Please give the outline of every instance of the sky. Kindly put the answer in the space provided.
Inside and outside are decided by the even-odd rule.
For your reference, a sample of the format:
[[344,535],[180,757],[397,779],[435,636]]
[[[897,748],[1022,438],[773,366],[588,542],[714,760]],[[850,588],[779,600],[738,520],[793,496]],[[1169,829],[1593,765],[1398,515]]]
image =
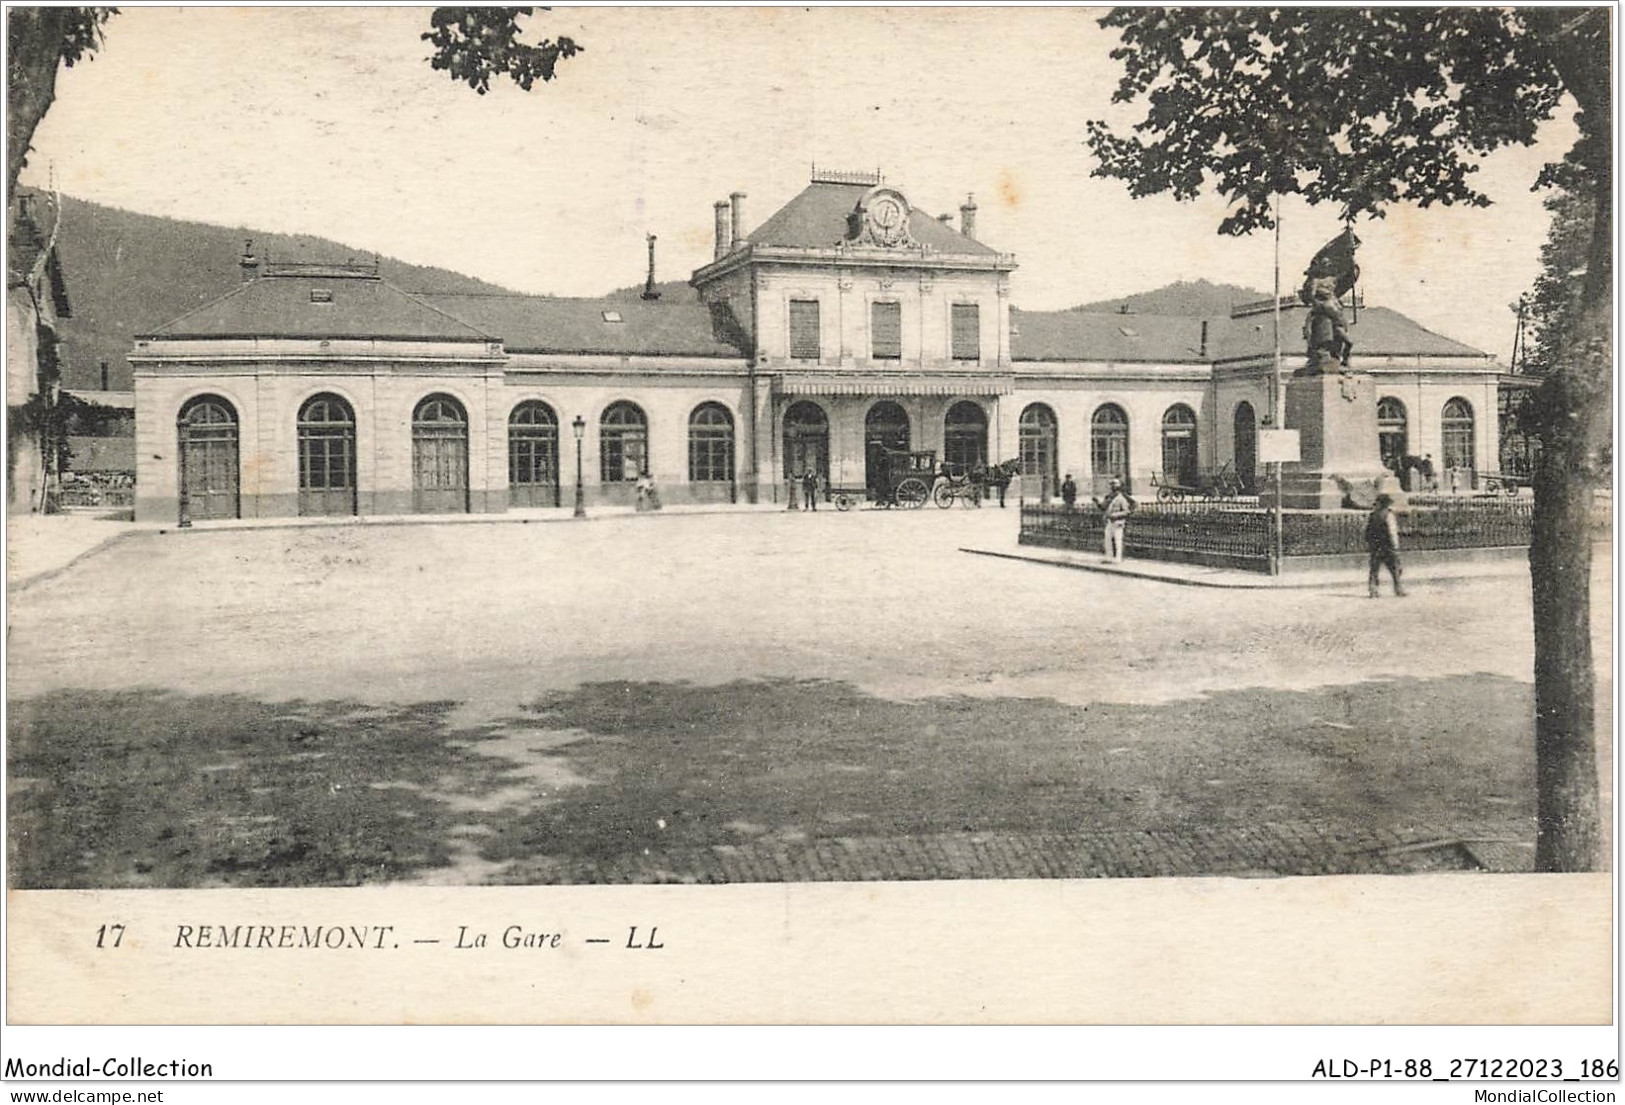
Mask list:
[[[269,231],[317,234],[414,263],[443,266],[527,293],[591,296],[643,280],[647,233],[657,233],[659,279],[682,279],[712,256],[713,202],[742,190],[750,228],[804,188],[811,168],[879,170],[919,208],[943,214],[975,194],[981,240],[1018,258],[1012,302],[1026,309],[1055,309],[1199,278],[1271,290],[1273,236],[1219,237],[1223,200],[1130,199],[1124,183],[1091,177],[1095,162],[1083,141],[1087,119],[1132,120],[1128,109],[1110,104],[1118,67],[1108,56],[1116,35],[1097,27],[1098,10],[1071,8],[559,8],[533,16],[530,27],[575,38],[586,50],[528,94],[505,82],[483,97],[427,66],[429,8],[126,8],[108,23],[103,50],[60,75],[57,101],[37,133],[25,181],[131,211]],[[1385,220],[1358,222],[1365,302],[1394,308],[1439,332],[1508,358],[1516,325],[1510,305],[1534,282],[1548,218],[1530,187],[1543,163],[1560,158],[1576,134],[1566,110],[1532,147],[1497,151],[1474,180],[1496,203],[1487,209],[1393,207]],[[1282,285],[1291,292],[1316,249],[1340,230],[1335,211],[1289,198],[1282,212]]]

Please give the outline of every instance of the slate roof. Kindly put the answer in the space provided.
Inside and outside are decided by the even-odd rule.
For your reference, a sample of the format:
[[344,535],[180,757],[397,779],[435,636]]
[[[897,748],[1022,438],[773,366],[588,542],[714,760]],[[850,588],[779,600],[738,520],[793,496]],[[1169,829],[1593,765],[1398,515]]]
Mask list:
[[[1355,356],[1434,356],[1489,357],[1487,353],[1433,332],[1392,309],[1380,307],[1362,307],[1356,316],[1352,310],[1345,309]],[[1225,360],[1267,355],[1273,352],[1274,344],[1271,314],[1266,313],[1227,320],[1224,339],[1215,359]],[[1302,352],[1302,329],[1306,307],[1296,306],[1282,309],[1282,349],[1292,356]]]
[[[751,245],[802,248],[831,248],[848,237],[848,217],[870,185],[813,182],[746,237]],[[915,240],[939,253],[996,257],[997,251],[944,224],[926,212],[916,208],[910,211],[909,229]]]
[[[727,331],[731,317],[714,325],[712,312],[704,303],[545,297],[512,295],[425,293],[418,298],[502,340],[508,352],[537,353],[651,355],[741,358],[741,350],[716,336]],[[605,319],[605,312],[617,313],[621,321],[613,322]]]
[[[239,337],[489,341],[493,336],[425,301],[424,297],[413,296],[375,277],[341,274],[331,270],[320,273],[265,274],[141,337],[166,338],[218,338]],[[313,292],[328,292],[329,302],[314,302]]]
[[[1012,357],[1016,362],[1071,361],[1108,362],[1207,363],[1272,355],[1274,342],[1271,312],[1235,317],[1203,317],[1068,311],[1036,312],[1011,309]],[[1434,333],[1389,308],[1361,308],[1350,332],[1357,356],[1451,356],[1485,358],[1489,354]],[[1305,308],[1296,306],[1282,310],[1282,346],[1287,357],[1302,354],[1301,332]],[[1202,356],[1202,322],[1208,322],[1207,354]],[[1353,322],[1353,311],[1345,312]]]
[[54,196],[36,190],[20,188],[8,211],[10,229],[7,243],[8,287],[20,286],[32,281],[43,254],[45,277],[57,316],[63,318],[71,317],[72,312],[59,255],[52,241],[61,212]]
[[1035,312],[1010,309],[1012,359],[1018,361],[1108,361],[1112,362],[1211,363],[1215,327],[1210,326],[1208,357],[1201,354],[1201,319],[1167,315],[1101,314],[1072,311]]

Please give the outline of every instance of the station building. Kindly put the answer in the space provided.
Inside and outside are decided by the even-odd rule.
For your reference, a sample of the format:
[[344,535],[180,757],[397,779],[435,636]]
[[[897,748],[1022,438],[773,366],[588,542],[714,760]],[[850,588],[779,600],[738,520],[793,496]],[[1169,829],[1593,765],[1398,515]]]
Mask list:
[[[1269,415],[1274,356],[1273,302],[1210,316],[1021,311],[1010,304],[1015,258],[978,240],[973,199],[954,217],[923,212],[876,174],[815,173],[806,189],[750,231],[741,193],[715,205],[715,257],[690,277],[696,297],[657,299],[640,299],[408,293],[379,278],[375,266],[262,263],[245,255],[240,287],[134,341],[138,519],[198,518],[501,511],[567,505],[574,496],[578,447],[587,503],[632,503],[639,478],[651,475],[666,502],[782,502],[789,476],[814,469],[834,487],[865,487],[874,447],[932,451],[953,466],[1020,459],[1023,494],[1045,498],[1069,472],[1088,490],[1118,475],[1143,494],[1155,473],[1185,482],[1228,464],[1250,485],[1258,478],[1257,433]],[[1384,461],[1424,454],[1471,486],[1474,473],[1495,469],[1498,368],[1490,355],[1430,332],[1390,309],[1359,310],[1352,370],[1370,374],[1378,391],[1379,448]],[[1302,307],[1282,305],[1288,371],[1300,363]]]

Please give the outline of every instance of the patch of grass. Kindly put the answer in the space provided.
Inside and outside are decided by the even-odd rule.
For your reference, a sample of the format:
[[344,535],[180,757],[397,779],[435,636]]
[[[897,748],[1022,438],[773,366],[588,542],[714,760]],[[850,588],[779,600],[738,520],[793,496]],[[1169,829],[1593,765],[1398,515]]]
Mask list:
[[419,868],[447,863],[446,832],[456,819],[422,790],[450,770],[485,778],[488,763],[447,742],[445,702],[379,709],[335,702],[269,704],[238,696],[187,696],[151,691],[113,693],[66,691],[9,704],[10,880],[18,888],[350,885],[397,879]]
[[1097,705],[1081,709],[1047,700],[953,697],[907,702],[880,700],[844,683],[787,680],[700,686],[678,683],[603,683],[549,696],[535,704],[526,725],[592,733],[568,748],[571,767],[594,785],[562,792],[551,803],[496,822],[482,853],[491,860],[555,856],[595,860],[667,847],[735,843],[758,836],[788,840],[966,831],[1175,830],[1307,819],[1376,829],[1495,820],[1522,830],[1533,813],[1532,688],[1502,677],[1475,676],[1376,682],[1308,691],[1242,690],[1160,705]]

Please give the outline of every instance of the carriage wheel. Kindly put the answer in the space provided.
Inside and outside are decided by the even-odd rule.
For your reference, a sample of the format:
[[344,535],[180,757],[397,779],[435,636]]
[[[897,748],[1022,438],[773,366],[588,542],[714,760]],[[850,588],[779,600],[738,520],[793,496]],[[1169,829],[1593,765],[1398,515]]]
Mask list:
[[952,507],[955,497],[953,489],[944,483],[939,483],[932,492],[932,500],[940,509],[948,509]]
[[838,511],[850,511],[854,505],[852,496],[845,494],[841,494],[836,497],[835,502]]
[[1502,490],[1505,495],[1516,497],[1519,493],[1519,485],[1514,481],[1503,481],[1502,486]]
[[899,505],[912,509],[920,509],[929,497],[930,493],[924,482],[916,477],[908,477],[898,485],[896,491],[896,498]]
[[1163,486],[1158,489],[1157,496],[1159,500],[1165,502],[1174,500],[1176,497],[1176,491],[1171,487],[1167,486]]

